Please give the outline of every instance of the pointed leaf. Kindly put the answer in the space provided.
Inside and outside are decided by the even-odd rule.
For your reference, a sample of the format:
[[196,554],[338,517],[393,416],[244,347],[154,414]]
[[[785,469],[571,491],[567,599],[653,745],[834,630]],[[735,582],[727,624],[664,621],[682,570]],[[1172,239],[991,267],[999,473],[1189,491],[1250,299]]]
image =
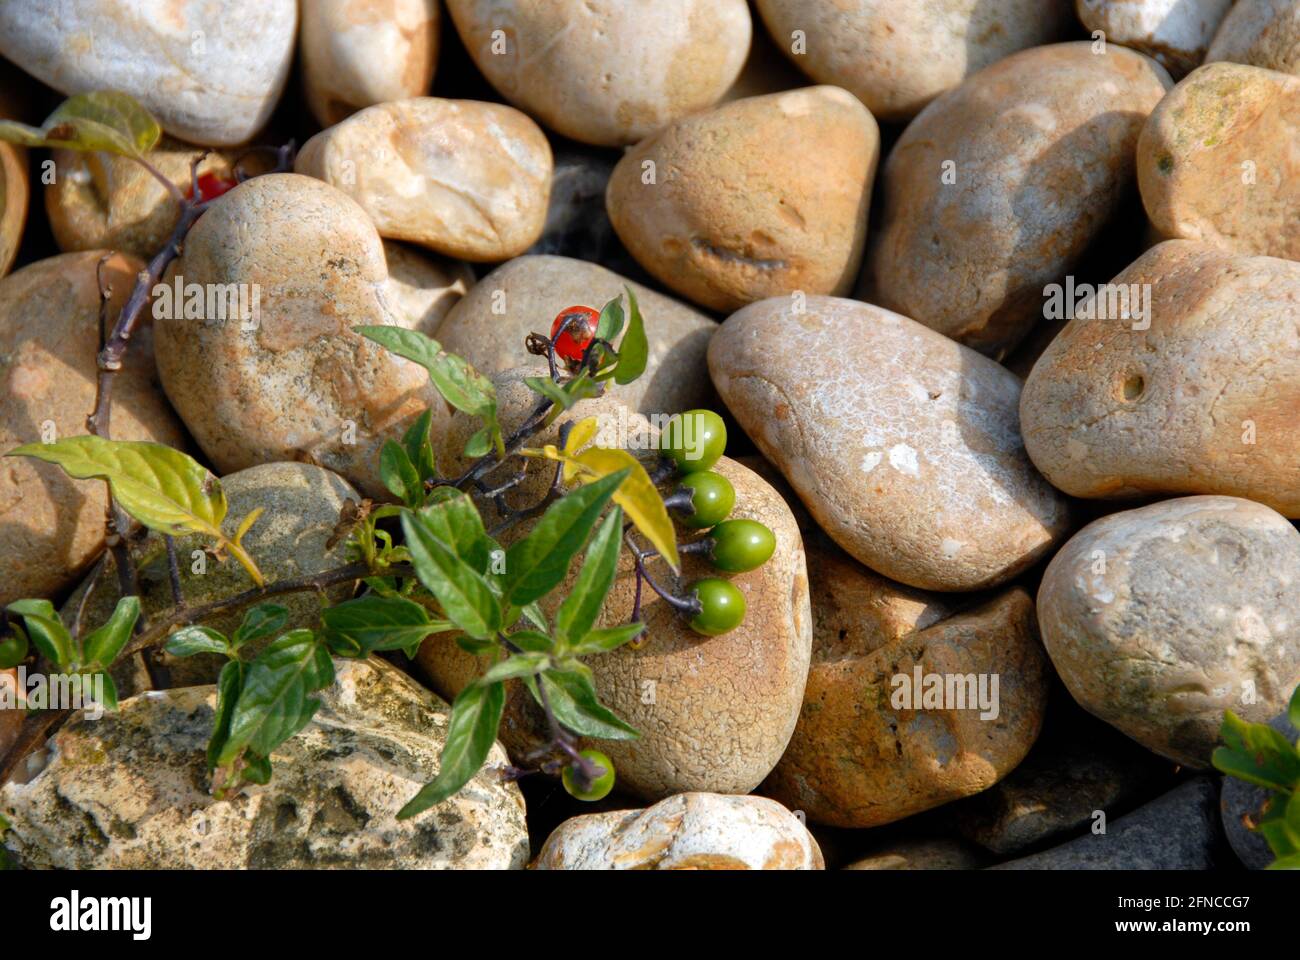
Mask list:
[[404,433],[402,442],[409,459],[415,467],[420,480],[428,480],[437,477],[436,461],[430,438],[433,411],[427,408]]
[[447,617],[473,639],[484,640],[493,639],[502,626],[500,604],[484,576],[458,556],[452,547],[439,537],[423,513],[408,512],[402,514],[402,524],[408,548],[419,579],[437,599]]
[[593,685],[581,674],[549,669],[538,678],[546,688],[547,696],[557,720],[565,727],[578,735],[602,739],[626,740],[640,738],[640,733],[599,702]]
[[640,621],[615,627],[593,630],[587,633],[583,639],[570,648],[569,653],[575,656],[610,652],[636,639],[645,631],[646,625]]
[[140,614],[140,602],[138,596],[127,596],[120,598],[109,620],[86,637],[83,642],[84,666],[102,669],[110,668],[130,637]]
[[200,654],[215,654],[225,656],[230,652],[226,638],[219,632],[203,625],[192,625],[183,627],[171,634],[167,640],[164,648],[170,655],[182,658]]
[[675,528],[658,491],[642,465],[633,455],[622,449],[592,447],[571,458],[584,469],[577,478],[585,483],[596,477],[604,477],[619,471],[629,471],[627,476],[614,494],[613,500],[621,506],[637,529],[660,554],[675,572],[680,572],[681,566],[677,549]]
[[488,684],[535,675],[543,670],[549,662],[549,656],[544,653],[519,653],[506,658],[491,666],[478,681],[483,684]]
[[241,623],[230,640],[230,646],[234,651],[251,642],[255,642],[278,633],[284,628],[288,620],[289,612],[287,608],[281,605],[272,603],[261,603],[247,611]]
[[486,760],[495,742],[505,700],[504,686],[500,683],[487,684],[475,683],[465,688],[453,703],[446,741],[441,754],[439,771],[435,779],[424,787],[398,814],[398,820],[408,819],[451,797],[473,778]]
[[386,488],[396,497],[408,506],[417,507],[422,503],[424,496],[423,486],[417,470],[404,448],[393,440],[389,439],[382,445],[380,457],[380,477]]
[[623,513],[616,506],[605,518],[588,546],[583,565],[574,582],[572,590],[562,603],[556,616],[555,628],[557,637],[563,645],[576,643],[584,639],[594,626],[616,577],[622,540]]
[[349,656],[363,656],[375,651],[402,650],[410,652],[412,656],[424,639],[433,634],[450,631],[455,628],[448,621],[433,621],[424,607],[417,603],[400,597],[385,597],[372,594],[348,601],[322,611],[321,619],[325,629],[324,638],[335,650],[354,650]]
[[644,372],[648,359],[648,344],[643,321],[635,294],[629,285],[626,289],[629,300],[629,321],[626,334],[619,346],[619,360],[615,373],[615,383],[625,385],[637,380]]
[[76,648],[72,638],[50,602],[42,599],[24,599],[9,604],[7,608],[10,612],[22,616],[29,639],[37,648],[41,655],[61,669],[65,669],[74,664],[76,657]]
[[621,295],[608,301],[601,310],[596,330],[595,337],[612,343],[622,331],[625,321]]

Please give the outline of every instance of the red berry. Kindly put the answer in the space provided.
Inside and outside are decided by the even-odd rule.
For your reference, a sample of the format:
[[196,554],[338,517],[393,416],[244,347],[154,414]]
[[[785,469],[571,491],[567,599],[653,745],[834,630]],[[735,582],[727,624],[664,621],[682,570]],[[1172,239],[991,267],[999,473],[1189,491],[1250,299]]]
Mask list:
[[[199,197],[201,203],[213,200],[227,192],[237,185],[237,181],[209,172],[199,176],[198,181]],[[193,199],[193,192],[192,187],[186,194]]]
[[551,336],[555,343],[556,354],[570,363],[579,363],[593,339],[598,326],[600,315],[599,311],[585,306],[572,306],[560,312],[554,320],[551,330]]

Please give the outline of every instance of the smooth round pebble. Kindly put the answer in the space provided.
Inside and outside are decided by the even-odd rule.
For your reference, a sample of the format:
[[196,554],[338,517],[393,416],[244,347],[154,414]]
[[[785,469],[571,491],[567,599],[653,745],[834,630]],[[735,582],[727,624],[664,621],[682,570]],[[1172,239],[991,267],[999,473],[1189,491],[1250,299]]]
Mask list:
[[367,212],[382,238],[410,241],[446,255],[476,261],[498,261],[524,253],[539,237],[545,222],[552,170],[552,154],[545,135],[525,114],[501,104],[420,97],[370,106],[308,140],[296,158],[295,171],[325,181],[350,196]]
[[509,100],[558,133],[588,144],[611,146],[635,143],[681,117],[706,109],[718,101],[737,78],[749,49],[753,26],[745,0],[517,0],[506,5],[494,0],[447,0],[447,9],[472,59],[487,79]]
[[1236,0],[1217,31],[1206,55],[1206,62],[1231,61],[1300,76],[1300,5],[1290,0]]
[[1038,595],[1038,611],[1044,645],[1061,679],[1081,706],[1155,752],[1193,768],[1208,768],[1226,709],[1252,721],[1268,722],[1284,708],[1300,680],[1300,533],[1282,516],[1260,504],[1232,497],[1204,496],[1169,500],[1104,517],[1084,528],[1059,551],[1045,571]]
[[667,286],[701,306],[726,312],[763,298],[797,290],[812,294],[845,294],[852,288],[861,264],[872,184],[879,154],[879,131],[871,114],[842,88],[819,86],[731,102],[708,113],[683,119],[624,154],[610,179],[607,196],[608,214],[620,238],[640,264]]
[[1234,0],[1075,0],[1076,11],[1084,27],[1095,36],[1099,30],[1108,43],[1116,43],[1140,51],[1158,61],[1177,79],[1202,64],[1209,44]]

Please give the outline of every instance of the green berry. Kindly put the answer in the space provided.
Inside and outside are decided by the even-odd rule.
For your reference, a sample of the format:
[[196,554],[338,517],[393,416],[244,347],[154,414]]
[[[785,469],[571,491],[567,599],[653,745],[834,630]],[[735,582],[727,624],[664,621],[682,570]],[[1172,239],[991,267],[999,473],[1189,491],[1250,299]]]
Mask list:
[[677,517],[684,525],[695,528],[710,528],[728,517],[735,503],[735,490],[731,483],[722,475],[709,471],[696,471],[685,475],[681,480],[678,489],[691,490],[691,504],[694,511],[689,515],[681,514]]
[[25,636],[16,632],[0,639],[0,669],[8,669],[17,665],[27,658],[28,650],[28,642]]
[[766,525],[750,519],[737,518],[720,522],[708,535],[715,542],[709,555],[713,565],[720,570],[731,573],[741,573],[753,570],[767,562],[774,552],[776,540],[773,533]]
[[566,767],[562,773],[562,781],[565,789],[571,796],[584,801],[595,801],[605,798],[611,791],[615,782],[615,772],[613,763],[603,752],[594,749],[580,750],[580,755],[592,762],[604,772],[591,781],[589,789],[585,791],[579,788],[573,765]]
[[705,471],[712,467],[723,455],[726,445],[726,427],[720,416],[711,410],[697,409],[672,417],[660,438],[660,451],[677,463],[678,467],[685,472]]
[[701,611],[690,620],[690,625],[696,632],[709,636],[721,635],[737,627],[744,619],[746,607],[743,593],[730,581],[719,578],[705,578],[695,582],[690,589],[702,605]]

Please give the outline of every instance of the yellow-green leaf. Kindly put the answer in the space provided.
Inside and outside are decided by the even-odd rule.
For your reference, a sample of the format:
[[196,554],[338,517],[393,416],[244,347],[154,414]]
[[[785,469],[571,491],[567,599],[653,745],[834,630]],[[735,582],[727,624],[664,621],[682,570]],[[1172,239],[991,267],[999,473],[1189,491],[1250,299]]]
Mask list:
[[597,416],[590,416],[574,422],[568,433],[564,448],[564,453],[572,455],[586,446],[594,439],[598,432],[599,424]]
[[622,449],[592,447],[571,457],[570,461],[580,466],[576,479],[585,483],[626,469],[630,472],[611,498],[619,504],[637,529],[661,555],[674,571],[680,571],[680,561],[676,544],[675,529],[658,491],[642,465],[633,455]]
[[175,449],[156,443],[106,440],[95,436],[78,436],[51,443],[28,444],[9,452],[8,456],[27,456],[57,464],[70,476],[78,479],[99,478],[107,480],[114,498],[125,511],[145,526],[160,533],[173,536],[195,531],[224,540],[219,528],[227,510],[227,502],[218,479],[190,457]]
[[83,151],[104,151],[127,156],[140,157],[156,145],[161,135],[161,129],[156,121],[138,101],[126,94],[113,91],[97,91],[73,96],[65,101],[37,128],[12,121],[0,121],[0,139],[33,147],[64,148]]

